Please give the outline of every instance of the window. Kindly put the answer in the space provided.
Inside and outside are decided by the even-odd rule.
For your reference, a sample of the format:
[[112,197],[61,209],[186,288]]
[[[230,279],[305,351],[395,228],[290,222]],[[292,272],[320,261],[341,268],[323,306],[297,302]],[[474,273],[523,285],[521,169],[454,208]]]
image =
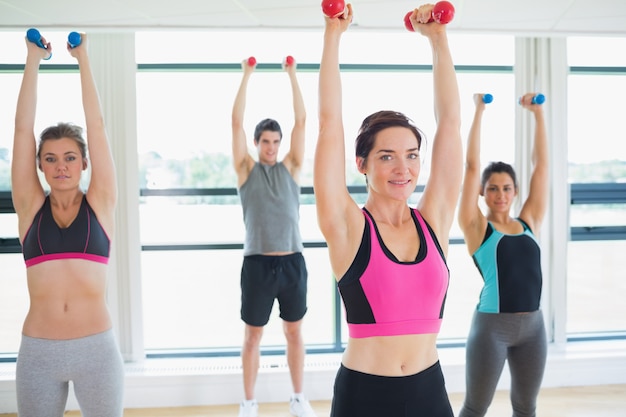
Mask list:
[[[253,54],[260,65],[250,81],[246,131],[250,132],[259,119],[270,116],[280,121],[284,131],[289,132],[292,116],[288,79],[279,69],[285,55],[294,55],[300,67],[299,78],[308,114],[306,162],[302,179],[301,227],[306,246],[304,253],[309,271],[309,310],[305,324],[305,340],[310,351],[338,350],[346,339],[345,322],[316,218],[312,186],[312,162],[317,131],[317,69],[322,46],[319,32],[244,34],[212,32],[167,32],[137,33],[137,102],[140,191],[141,267],[144,310],[143,334],[147,354],[199,352],[218,355],[238,354],[244,330],[239,317],[239,273],[242,258],[243,224],[230,153],[230,110],[241,76],[239,61]],[[626,94],[626,65],[620,55],[593,57],[583,37],[568,40],[570,67],[568,99],[569,117],[569,172],[573,203],[569,214],[573,237],[568,245],[567,330],[572,336],[593,333],[624,333],[626,312],[619,296],[625,289],[619,274],[626,268],[623,257],[625,236],[624,139],[619,126],[619,98]],[[363,177],[354,170],[353,141],[363,116],[377,110],[390,107],[407,113],[427,134],[423,182],[428,174],[428,161],[434,126],[428,44],[416,34],[356,33],[346,34],[342,51],[347,170],[356,201],[362,202]],[[459,82],[462,107],[462,136],[465,143],[473,111],[472,93],[485,91],[494,95],[494,102],[484,115],[482,157],[483,164],[496,159],[514,162],[515,79],[513,72],[514,37],[508,36],[450,36]],[[5,45],[20,45],[0,57],[0,127],[0,163],[0,311],[0,354],[14,358],[19,345],[20,330],[28,305],[24,266],[17,243],[17,222],[10,203],[9,180],[13,118],[24,58],[23,33],[0,33]],[[442,345],[465,339],[482,282],[454,224],[448,258],[451,280],[440,339]],[[36,132],[61,120],[84,125],[74,62],[57,46],[53,60],[42,64]],[[282,352],[285,346],[276,308],[263,338],[263,352]],[[199,56],[197,45],[188,41],[189,37],[207,46],[205,56]],[[617,50],[624,50],[624,39],[606,39]],[[63,41],[63,32],[49,34],[56,46]],[[369,44],[369,53],[363,53],[362,44]]]
[[623,255],[626,245],[626,143],[621,121],[623,117],[623,98],[626,93],[626,58],[621,54],[606,54],[601,51],[626,49],[626,38],[602,38],[602,48],[591,47],[598,44],[598,38],[573,37],[568,39],[568,57],[570,68],[568,80],[569,180],[572,186],[572,202],[570,217],[572,238],[568,246],[567,331],[573,337],[591,333],[623,333],[626,329],[626,307],[623,302],[626,286],[623,279],[626,262]]
[[[193,34],[195,41],[208,45],[206,55],[198,58],[196,46],[185,41],[187,33],[170,32],[165,34],[137,33],[138,144],[142,193],[140,212],[141,228],[145,347],[149,354],[190,350],[238,354],[244,326],[239,317],[240,297],[239,281],[244,231],[231,156],[230,112],[242,76],[240,62],[253,54],[259,63],[247,86],[246,127],[250,149],[254,155],[251,135],[256,123],[267,116],[279,120],[286,138],[292,125],[291,89],[279,63],[291,53],[299,64],[298,77],[307,110],[306,160],[302,175],[301,226],[309,275],[308,312],[305,321],[305,342],[310,350],[337,349],[346,339],[347,333],[328,259],[317,224],[314,201],[311,195],[313,158],[317,133],[317,86],[321,41],[320,34],[307,32],[254,34],[217,33]],[[363,117],[380,109],[405,111],[427,135],[421,184],[427,179],[429,152],[435,125],[432,104],[431,57],[427,42],[415,35],[347,33],[342,48],[346,158],[349,184],[363,186],[363,177],[355,170],[353,142]],[[513,37],[466,36],[453,38],[465,120],[473,115],[472,93],[489,91],[499,102],[490,115],[493,123],[485,123],[485,160],[514,160],[514,116]],[[452,275],[441,339],[465,339],[481,281],[464,245],[452,245],[448,259]],[[284,338],[276,307],[262,339],[263,351],[283,350]],[[483,53],[463,46],[478,43],[508,52],[501,54]],[[155,44],[176,45],[175,51],[152,50]],[[370,54],[352,45],[368,43]],[[362,204],[363,194],[355,193],[354,198]],[[229,37],[228,48],[218,39]],[[452,233],[457,240],[462,236],[458,229]],[[341,331],[341,340],[336,340],[337,325]],[[160,36],[167,36],[168,42],[159,43]],[[503,131],[510,140],[502,140]],[[410,50],[416,53],[397,53]]]

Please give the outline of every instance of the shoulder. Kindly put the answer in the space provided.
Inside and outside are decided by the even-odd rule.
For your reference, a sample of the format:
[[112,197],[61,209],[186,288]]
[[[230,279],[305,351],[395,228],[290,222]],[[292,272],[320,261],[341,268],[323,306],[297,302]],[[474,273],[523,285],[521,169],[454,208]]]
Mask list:
[[520,217],[515,218],[520,222],[524,230],[529,232],[532,234],[536,234],[534,230],[534,224],[531,222],[524,219]]

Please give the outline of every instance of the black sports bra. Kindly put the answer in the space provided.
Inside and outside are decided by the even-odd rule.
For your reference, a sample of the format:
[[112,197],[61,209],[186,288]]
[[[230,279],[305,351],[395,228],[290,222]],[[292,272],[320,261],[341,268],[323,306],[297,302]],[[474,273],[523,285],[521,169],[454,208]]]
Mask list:
[[110,249],[110,240],[84,196],[80,208],[76,217],[68,227],[60,228],[53,218],[49,196],[47,196],[43,205],[36,215],[24,238],[22,245],[23,256],[27,267],[48,261],[62,259],[82,259],[107,264],[109,259]]

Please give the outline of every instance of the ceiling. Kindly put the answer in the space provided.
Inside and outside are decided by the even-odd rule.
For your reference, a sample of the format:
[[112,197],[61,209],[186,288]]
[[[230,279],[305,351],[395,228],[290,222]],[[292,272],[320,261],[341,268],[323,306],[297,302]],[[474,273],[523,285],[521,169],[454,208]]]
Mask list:
[[[71,30],[182,29],[245,29],[256,30],[279,29],[320,29],[323,25],[320,0],[179,0],[171,1],[153,0],[0,0],[0,31],[23,30],[29,27],[66,29]],[[456,9],[455,18],[449,25],[450,32],[495,32],[519,34],[529,36],[555,36],[576,34],[626,36],[626,0],[451,0]],[[390,29],[405,30],[402,21],[406,12],[427,1],[353,0],[355,26],[361,29]]]

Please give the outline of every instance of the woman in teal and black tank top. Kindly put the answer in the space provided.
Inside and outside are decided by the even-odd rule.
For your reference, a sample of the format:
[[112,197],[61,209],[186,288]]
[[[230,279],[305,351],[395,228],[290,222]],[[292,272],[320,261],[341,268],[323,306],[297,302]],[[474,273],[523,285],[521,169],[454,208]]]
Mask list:
[[[514,416],[535,416],[537,399],[544,371],[547,352],[546,334],[540,304],[542,281],[540,248],[536,236],[546,211],[548,187],[548,152],[545,124],[542,105],[532,103],[533,94],[529,93],[520,98],[520,105],[535,115],[536,128],[532,156],[533,167],[529,192],[517,217],[510,216],[511,205],[519,193],[514,168],[503,162],[491,162],[480,175],[480,134],[482,117],[485,107],[482,94],[474,94],[476,109],[467,144],[466,169],[458,218],[468,249],[484,281],[468,337],[466,351],[466,397],[458,417],[484,416],[491,402],[505,362],[508,361],[511,377],[511,398]],[[480,195],[484,197],[487,213],[483,214],[478,203]]]

